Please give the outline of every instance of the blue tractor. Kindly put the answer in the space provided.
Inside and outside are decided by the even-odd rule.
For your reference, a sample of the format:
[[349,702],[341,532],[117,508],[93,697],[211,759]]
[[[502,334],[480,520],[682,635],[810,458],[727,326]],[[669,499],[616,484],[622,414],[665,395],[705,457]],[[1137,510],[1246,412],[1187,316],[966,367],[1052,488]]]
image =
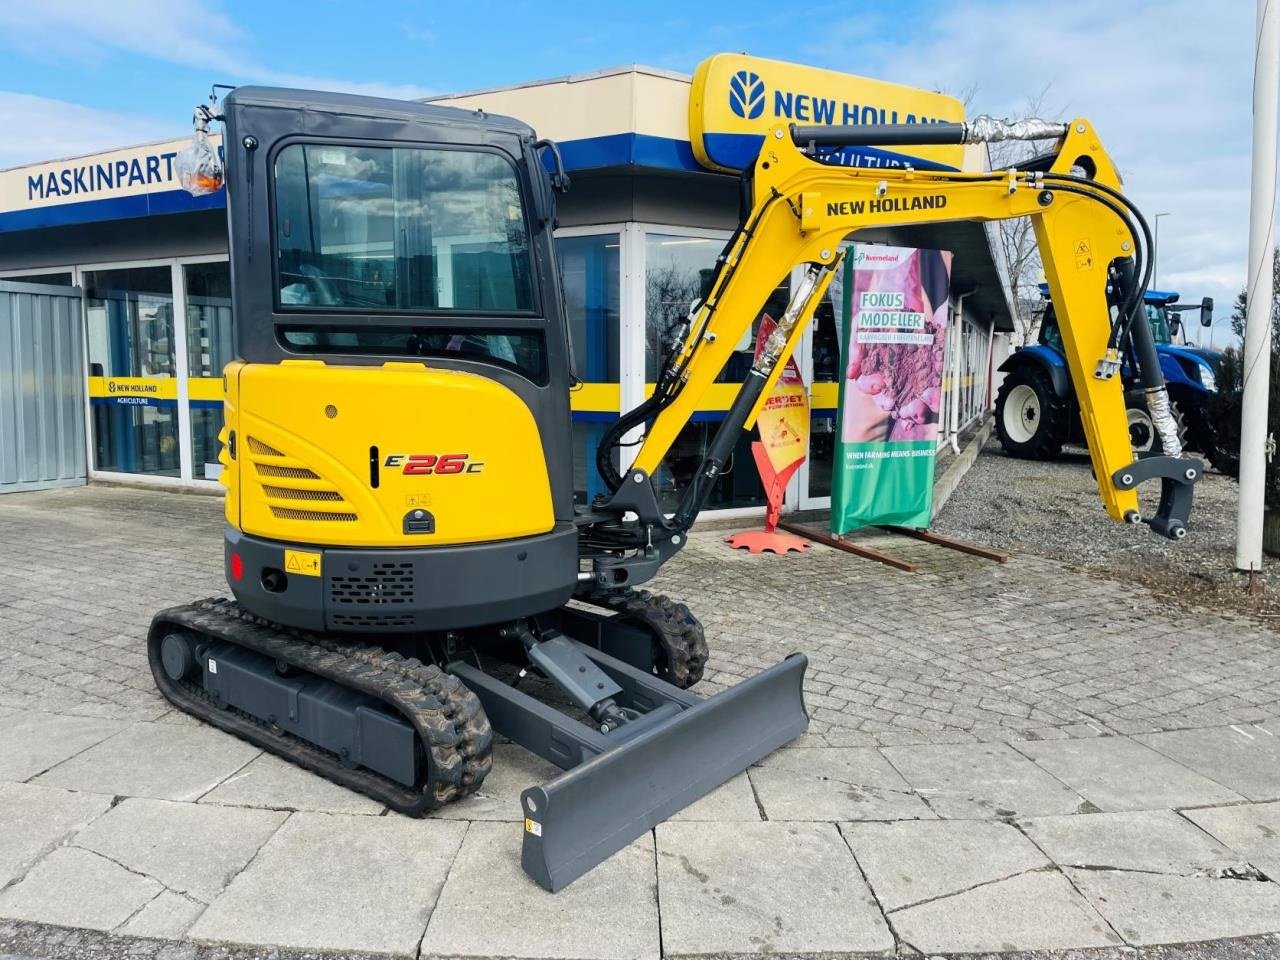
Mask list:
[[[1058,456],[1064,444],[1083,442],[1079,412],[1064,358],[1060,331],[1046,285],[1040,287],[1046,301],[1038,343],[1018,349],[998,368],[1007,374],[996,398],[996,428],[1002,444],[1008,454],[1025,459],[1050,459]],[[1213,298],[1205,297],[1199,304],[1177,305],[1178,292],[1148,290],[1145,294],[1145,309],[1157,346],[1175,420],[1185,449],[1202,452],[1216,469],[1232,476],[1238,475],[1238,450],[1223,441],[1214,421],[1212,399],[1216,392],[1221,353],[1185,344],[1181,314],[1187,311],[1199,311],[1201,326],[1212,324]],[[1132,376],[1133,365],[1126,349],[1126,361],[1122,369],[1131,439],[1136,454],[1162,452],[1162,445],[1148,410],[1143,392]]]

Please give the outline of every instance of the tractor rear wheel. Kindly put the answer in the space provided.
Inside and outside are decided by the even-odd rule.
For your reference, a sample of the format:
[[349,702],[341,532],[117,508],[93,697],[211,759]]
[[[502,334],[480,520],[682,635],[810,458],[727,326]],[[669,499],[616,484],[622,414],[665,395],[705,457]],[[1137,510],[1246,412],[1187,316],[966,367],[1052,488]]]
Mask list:
[[1004,450],[1013,457],[1037,460],[1051,459],[1059,455],[1067,434],[1069,405],[1066,398],[1058,396],[1047,373],[1037,367],[1025,363],[1007,374],[997,396],[995,416],[997,431]]

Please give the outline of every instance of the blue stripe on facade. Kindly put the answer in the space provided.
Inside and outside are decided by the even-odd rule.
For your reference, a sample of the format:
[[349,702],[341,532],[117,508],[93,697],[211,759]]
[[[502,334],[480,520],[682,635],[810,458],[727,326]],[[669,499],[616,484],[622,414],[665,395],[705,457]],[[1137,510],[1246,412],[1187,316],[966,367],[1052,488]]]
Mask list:
[[[687,141],[634,133],[626,133],[561,142],[558,144],[567,172],[573,172],[621,166],[636,166],[667,170],[698,172],[708,172],[695,158],[691,144]],[[544,162],[550,170],[551,157],[544,154]]]
[[[161,398],[138,396],[94,396],[89,399],[92,406],[141,406],[176,407],[179,400],[172,398]],[[212,409],[221,410],[223,406],[223,400],[197,400],[188,400],[188,406],[193,409]]]
[[[129,196],[57,204],[25,210],[0,212],[0,233],[225,208],[224,192],[196,197],[181,189]],[[564,141],[559,145],[567,171],[572,172],[620,166],[632,166],[689,172],[707,172],[695,159],[691,146],[688,141],[631,133]]]
[[182,189],[155,193],[60,204],[32,209],[0,213],[0,232],[8,232],[134,218],[173,213],[182,213],[222,208],[226,205],[223,192],[195,198]]
[[124,406],[128,407],[139,406],[170,407],[176,407],[178,400],[170,398],[160,398],[141,396],[97,396],[89,398],[92,406]]

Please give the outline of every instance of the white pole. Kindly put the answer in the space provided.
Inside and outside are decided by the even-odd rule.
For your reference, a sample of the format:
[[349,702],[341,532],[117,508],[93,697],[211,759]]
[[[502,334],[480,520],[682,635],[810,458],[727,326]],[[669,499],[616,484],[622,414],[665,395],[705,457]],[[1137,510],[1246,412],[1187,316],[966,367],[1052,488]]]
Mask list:
[[1277,99],[1280,88],[1280,13],[1277,0],[1257,0],[1255,73],[1254,77],[1251,202],[1247,286],[1247,310],[1243,357],[1244,377],[1236,567],[1242,570],[1261,570],[1271,338],[1271,318],[1277,160]]

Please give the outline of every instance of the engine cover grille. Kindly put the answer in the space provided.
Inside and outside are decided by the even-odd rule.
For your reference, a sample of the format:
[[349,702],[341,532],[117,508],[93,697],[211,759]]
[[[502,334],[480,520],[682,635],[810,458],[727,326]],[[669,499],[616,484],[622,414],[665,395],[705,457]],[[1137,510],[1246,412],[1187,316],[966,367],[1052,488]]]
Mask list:
[[373,608],[411,604],[415,597],[415,580],[413,564],[407,561],[373,562],[370,573],[350,575],[329,575],[329,601],[331,606],[355,608]]

